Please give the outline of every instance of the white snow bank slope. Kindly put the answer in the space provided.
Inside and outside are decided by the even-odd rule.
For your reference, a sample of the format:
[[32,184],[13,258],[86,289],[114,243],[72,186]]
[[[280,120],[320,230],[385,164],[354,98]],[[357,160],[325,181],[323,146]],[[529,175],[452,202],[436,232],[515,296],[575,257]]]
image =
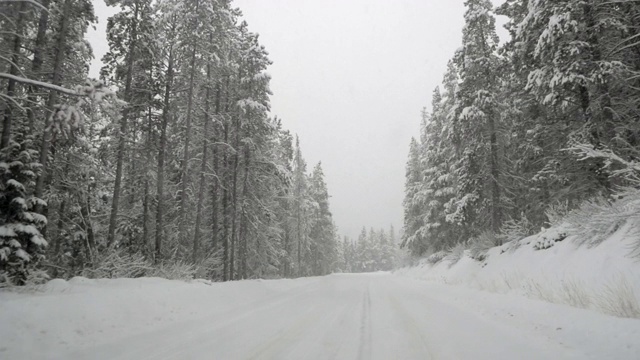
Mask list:
[[471,258],[468,251],[456,262],[446,258],[434,265],[423,259],[418,266],[401,269],[395,273],[405,276],[450,284],[469,286],[478,289],[501,293],[512,292],[552,302],[597,310],[613,315],[628,317],[640,317],[640,260],[630,255],[637,240],[638,232],[626,224],[597,246],[578,246],[576,236],[570,236],[558,241],[564,231],[562,227],[552,228],[514,243],[492,248],[488,252],[485,259],[478,261]]

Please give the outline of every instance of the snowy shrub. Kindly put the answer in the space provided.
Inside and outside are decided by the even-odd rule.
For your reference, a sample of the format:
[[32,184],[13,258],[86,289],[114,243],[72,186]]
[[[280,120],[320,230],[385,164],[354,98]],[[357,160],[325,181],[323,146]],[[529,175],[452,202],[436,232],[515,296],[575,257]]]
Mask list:
[[586,284],[582,282],[570,279],[565,279],[559,284],[555,282],[546,280],[542,281],[530,279],[524,283],[522,287],[526,296],[553,303],[564,304],[579,308],[594,309],[614,316],[630,318],[640,318],[640,301],[629,282],[624,277],[620,277],[602,288],[596,289],[591,288]]
[[552,303],[564,304],[580,308],[589,308],[593,303],[593,297],[585,284],[576,280],[568,279],[562,280],[560,284],[546,279],[542,281],[530,279],[523,284],[523,288],[527,296]]
[[572,211],[564,218],[568,226],[568,230],[572,235],[576,235],[576,240],[580,245],[585,244],[589,246],[594,246],[599,244],[629,221],[637,222],[640,218],[640,190],[634,189],[628,189],[615,194],[613,200],[607,198],[599,197],[585,202],[578,208]]
[[399,268],[416,266],[420,263],[422,258],[419,256],[414,254],[404,247],[400,249],[396,249],[396,252],[394,264],[394,268]]
[[531,279],[527,280],[529,281],[524,282],[523,287],[525,291],[525,295],[532,298],[536,298],[541,300],[553,303],[559,303],[556,295],[557,291],[555,291],[551,285],[547,282],[541,282]]
[[483,261],[486,257],[488,250],[495,246],[496,240],[496,236],[493,232],[486,231],[481,234],[477,237],[470,240],[469,245],[469,251],[470,257],[478,261]]
[[[517,288],[520,287],[522,282],[523,276],[520,272],[516,271],[512,271],[508,272],[503,272],[502,275],[502,285],[508,290],[512,290]],[[494,291],[497,292],[499,291]]]
[[194,278],[198,269],[195,265],[180,261],[171,262],[167,261],[160,264],[154,264],[141,253],[134,252],[132,253],[122,249],[109,249],[101,253],[96,255],[93,266],[86,267],[80,272],[80,276],[91,278],[127,278],[150,277],[159,277],[172,280],[190,280]]
[[223,266],[222,255],[221,250],[209,256],[200,262],[196,267],[194,277],[201,279],[212,279],[218,277],[219,274],[223,273]]
[[548,223],[550,227],[556,226],[562,223],[564,218],[570,211],[569,203],[565,201],[566,202],[558,202],[549,206],[545,211],[545,215],[547,218]]
[[640,190],[631,188],[633,189],[624,189],[620,191],[614,196],[616,199],[613,206],[621,208],[621,211],[626,220],[629,225],[629,232],[627,235],[636,239],[631,250],[630,255],[637,258],[640,258]]
[[588,293],[585,284],[576,280],[568,279],[562,280],[561,290],[562,302],[571,306],[581,308],[588,308],[592,303],[592,298]]
[[640,260],[640,221],[636,220],[632,223],[631,230],[630,230],[635,239],[634,243],[632,245],[631,251],[629,255],[632,257],[639,258]]
[[521,218],[516,220],[512,218],[507,219],[500,229],[500,233],[499,235],[505,244],[508,243],[519,244],[518,241],[531,235],[535,234],[537,230],[533,223],[530,222],[527,217],[523,216]]
[[153,265],[141,254],[137,253],[130,253],[121,249],[109,249],[95,256],[94,262],[94,266],[83,269],[80,273],[80,276],[91,278],[134,278],[144,276],[153,269]]
[[559,227],[553,228],[545,229],[538,234],[534,242],[533,247],[536,250],[542,250],[547,249],[553,246],[556,242],[564,240],[567,236],[567,232],[560,225]]
[[459,243],[453,247],[448,250],[445,259],[450,262],[450,266],[452,266],[458,262],[464,255],[466,248],[464,243]]
[[614,316],[632,318],[640,318],[640,300],[636,295],[633,288],[625,278],[621,277],[609,285],[605,286],[603,290],[599,293],[598,300],[599,307],[607,313]]
[[43,270],[39,269],[32,269],[26,273],[26,277],[20,280],[20,282],[16,282],[5,273],[0,273],[0,289],[12,289],[12,291],[32,291],[39,288],[42,285],[48,282],[51,278],[47,272]]
[[150,268],[145,274],[145,276],[152,277],[158,277],[167,279],[172,280],[190,280],[194,279],[197,271],[197,267],[195,265],[180,261],[175,262],[171,262],[163,263],[154,267]]
[[447,252],[443,251],[439,251],[432,254],[427,257],[427,263],[434,265],[438,263],[443,260],[447,256]]

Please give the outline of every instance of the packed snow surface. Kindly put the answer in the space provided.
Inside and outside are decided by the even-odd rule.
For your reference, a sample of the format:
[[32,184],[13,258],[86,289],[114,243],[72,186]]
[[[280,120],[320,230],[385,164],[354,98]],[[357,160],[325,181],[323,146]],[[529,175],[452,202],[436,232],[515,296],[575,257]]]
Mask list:
[[640,359],[640,320],[613,317],[592,311],[527,299],[514,294],[494,294],[461,287],[422,281],[386,273],[352,275],[336,275],[292,280],[246,281],[219,283],[171,281],[153,278],[111,280],[90,280],[82,278],[50,281],[39,293],[0,293],[0,358],[9,359],[493,359]]

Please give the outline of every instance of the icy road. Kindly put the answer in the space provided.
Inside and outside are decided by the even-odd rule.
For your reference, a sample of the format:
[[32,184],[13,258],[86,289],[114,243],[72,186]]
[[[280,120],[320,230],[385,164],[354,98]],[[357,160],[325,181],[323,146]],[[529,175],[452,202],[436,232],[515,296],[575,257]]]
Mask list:
[[293,280],[249,281],[221,284],[192,284],[157,279],[99,280],[75,279],[53,282],[43,294],[0,294],[0,359],[11,359],[493,359],[640,359],[640,320],[609,317],[598,313],[511,296],[486,293],[454,286],[440,285],[382,273],[357,275],[341,275]]

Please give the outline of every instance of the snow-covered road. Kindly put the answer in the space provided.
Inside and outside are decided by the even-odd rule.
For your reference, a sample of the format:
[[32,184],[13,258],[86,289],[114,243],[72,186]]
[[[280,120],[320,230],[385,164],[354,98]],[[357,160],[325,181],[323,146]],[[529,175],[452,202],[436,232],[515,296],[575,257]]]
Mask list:
[[[69,288],[56,294],[0,296],[0,309],[20,311],[20,303],[46,306],[49,296],[51,311],[42,313],[39,320],[25,313],[26,320],[0,312],[0,325],[0,358],[113,359],[602,359],[640,359],[640,320],[615,318],[588,311],[511,296],[485,293],[458,287],[435,284],[381,273],[377,274],[341,275],[293,280],[255,281],[208,285],[198,284],[170,285],[178,283],[158,279],[141,285],[134,280],[119,285],[106,282]],[[83,314],[78,320],[59,318],[65,316],[78,317],[73,310],[74,305]],[[94,325],[79,330],[85,320]],[[5,324],[18,327],[13,333]],[[119,318],[121,311],[131,315]],[[96,314],[104,310],[101,321]],[[61,326],[56,338],[56,323]],[[158,300],[165,306],[159,309]]]

